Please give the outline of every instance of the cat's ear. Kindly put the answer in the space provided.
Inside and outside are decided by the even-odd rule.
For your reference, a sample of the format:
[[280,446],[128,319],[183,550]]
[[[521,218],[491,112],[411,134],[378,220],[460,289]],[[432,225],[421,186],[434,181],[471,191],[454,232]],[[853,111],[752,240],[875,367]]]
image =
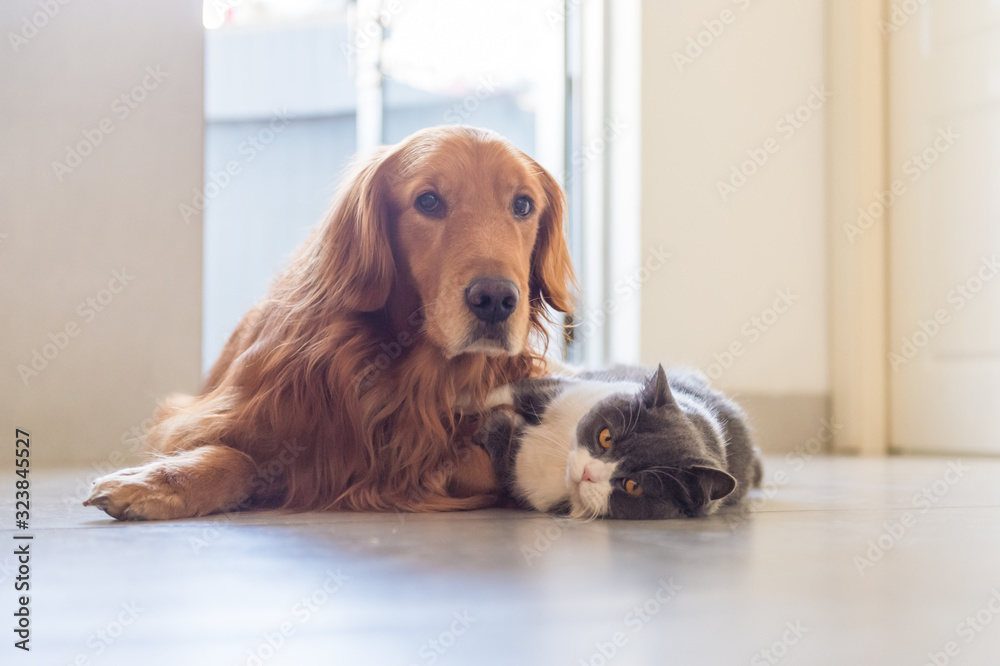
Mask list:
[[726,472],[715,467],[707,465],[692,465],[684,468],[684,473],[679,477],[670,476],[665,479],[665,490],[672,495],[673,499],[686,515],[691,516],[704,515],[711,502],[725,498],[735,490],[737,485],[736,479]]
[[656,373],[651,376],[646,380],[642,393],[643,404],[649,409],[672,408],[676,408],[677,406],[669,387],[663,366],[659,364]]
[[695,465],[687,469],[695,476],[705,495],[711,501],[722,499],[732,493],[735,489],[737,485],[736,479],[725,471],[712,467]]

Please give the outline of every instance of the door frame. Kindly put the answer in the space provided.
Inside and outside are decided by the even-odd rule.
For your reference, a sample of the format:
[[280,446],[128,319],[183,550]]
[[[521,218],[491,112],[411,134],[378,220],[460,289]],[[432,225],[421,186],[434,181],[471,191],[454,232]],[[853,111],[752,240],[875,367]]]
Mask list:
[[857,225],[858,209],[872,201],[873,192],[883,191],[888,180],[888,43],[882,29],[890,0],[852,0],[848,2],[827,2],[827,77],[832,97],[828,107],[827,206],[828,225],[831,412],[835,433],[834,451],[872,456],[887,455],[891,439],[889,411],[889,380],[886,358],[889,330],[889,227],[891,210],[878,222],[865,229],[862,238],[852,233],[851,225]]

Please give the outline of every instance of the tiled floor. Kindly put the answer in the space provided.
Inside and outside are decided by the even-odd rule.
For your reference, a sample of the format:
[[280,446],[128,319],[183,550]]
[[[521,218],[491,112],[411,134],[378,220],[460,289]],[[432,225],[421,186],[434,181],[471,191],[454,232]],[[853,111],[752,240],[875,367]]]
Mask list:
[[[87,474],[34,472],[32,567],[32,653],[14,651],[9,628],[0,663],[169,665],[458,664],[629,665],[829,664],[1000,665],[1000,460],[814,458],[801,464],[771,457],[765,472],[770,488],[756,496],[752,513],[686,521],[563,523],[540,515],[498,510],[451,515],[249,514],[176,522],[123,524],[78,505]],[[14,604],[12,547],[3,546],[0,573],[4,616],[10,620]],[[11,501],[5,497],[5,526],[12,523]]]

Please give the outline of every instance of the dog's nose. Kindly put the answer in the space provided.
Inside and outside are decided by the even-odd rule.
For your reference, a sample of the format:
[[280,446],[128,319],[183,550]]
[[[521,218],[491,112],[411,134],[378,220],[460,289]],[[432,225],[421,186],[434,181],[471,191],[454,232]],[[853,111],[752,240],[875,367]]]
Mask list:
[[468,286],[465,295],[468,307],[477,318],[487,323],[495,323],[505,321],[515,310],[518,302],[519,290],[513,281],[502,278],[482,277],[474,279]]

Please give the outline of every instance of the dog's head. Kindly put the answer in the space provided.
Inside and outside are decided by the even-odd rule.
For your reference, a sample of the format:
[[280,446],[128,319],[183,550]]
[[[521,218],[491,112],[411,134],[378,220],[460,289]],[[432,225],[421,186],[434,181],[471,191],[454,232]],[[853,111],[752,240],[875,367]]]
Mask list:
[[326,274],[340,305],[360,312],[384,309],[390,299],[409,322],[419,321],[427,336],[450,357],[465,353],[514,356],[524,350],[531,327],[539,324],[544,304],[559,312],[571,312],[573,275],[563,227],[564,197],[556,180],[537,163],[494,132],[451,125],[420,131],[394,146],[384,148],[363,163],[345,185],[329,219],[325,234],[331,258]]

